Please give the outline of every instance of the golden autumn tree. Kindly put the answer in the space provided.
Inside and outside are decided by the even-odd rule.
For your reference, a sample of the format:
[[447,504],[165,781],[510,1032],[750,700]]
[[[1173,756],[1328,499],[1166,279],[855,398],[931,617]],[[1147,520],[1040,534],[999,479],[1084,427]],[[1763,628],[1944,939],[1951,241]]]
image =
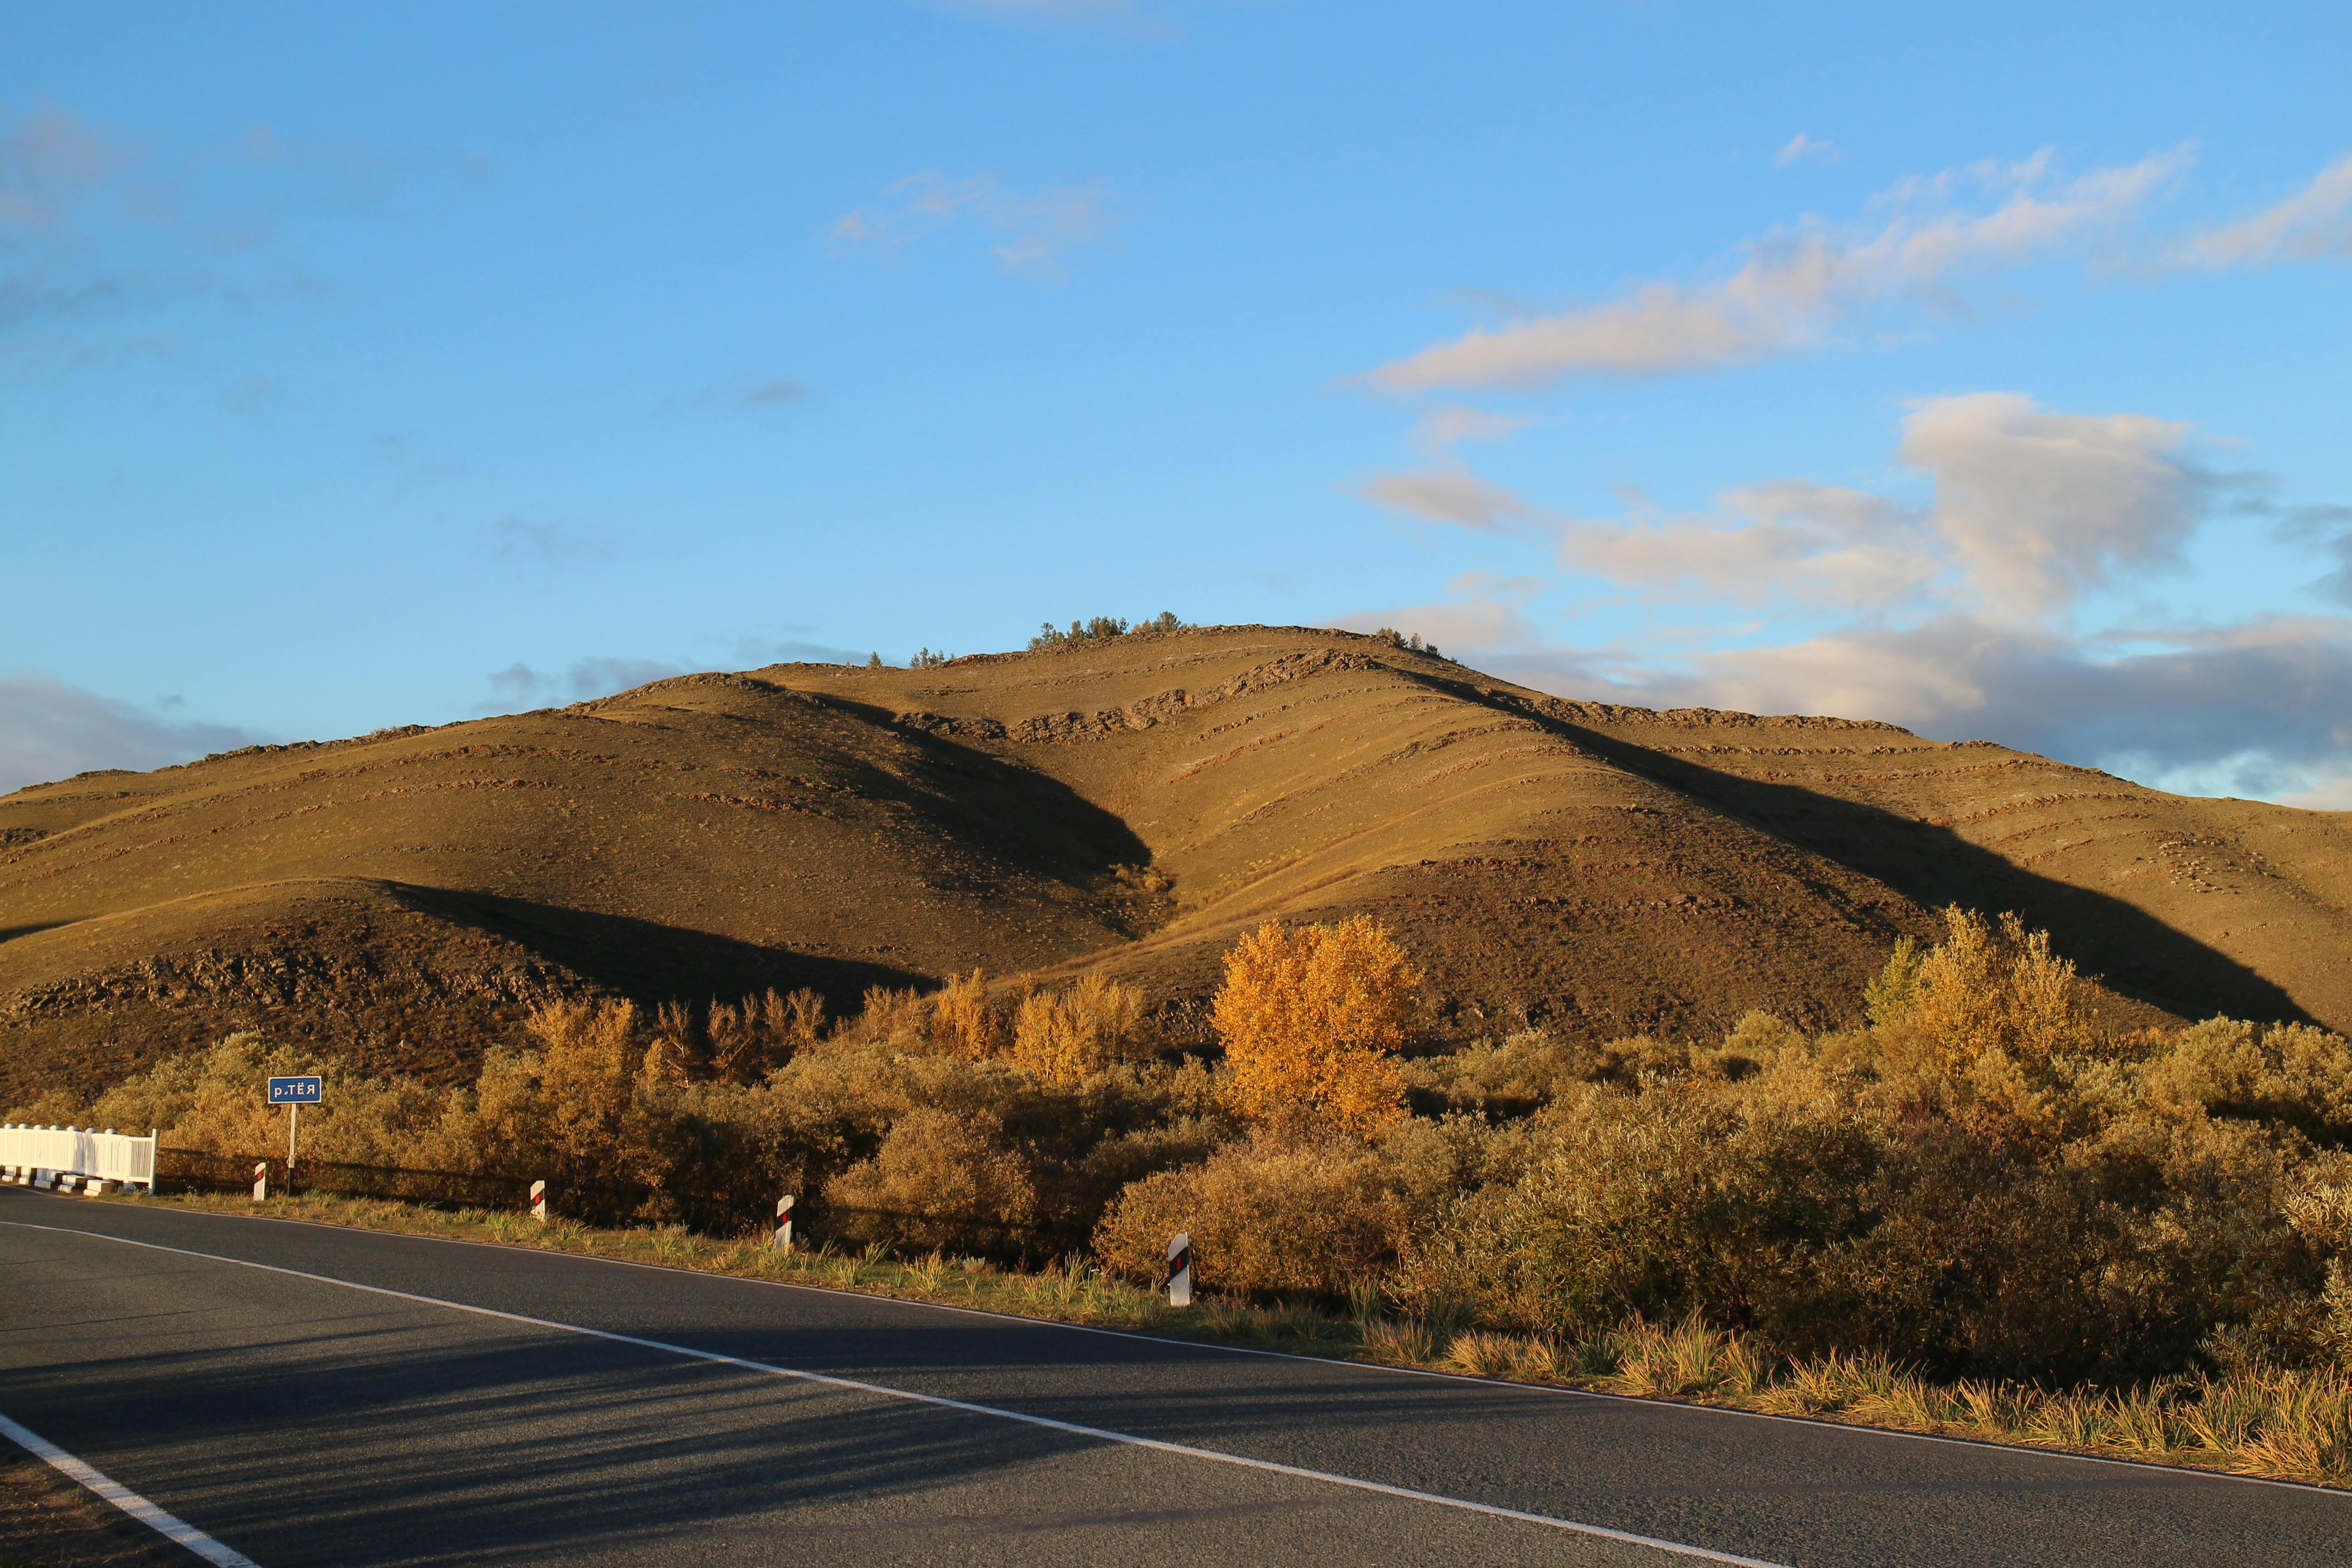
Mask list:
[[562,1157],[592,1164],[609,1158],[633,1100],[632,1073],[643,1066],[641,1018],[635,1003],[625,1000],[553,1000],[532,1012],[525,1026],[541,1046],[538,1075],[548,1122],[546,1133]]
[[951,973],[944,986],[930,997],[929,1034],[934,1042],[955,1055],[971,1060],[986,1059],[1001,1053],[1006,1030],[1003,1015],[992,1000],[985,974],[976,967],[967,977]]
[[1240,940],[1226,956],[1224,981],[1213,1003],[1213,1021],[1233,1073],[1223,1096],[1230,1108],[1252,1121],[1322,1120],[1360,1137],[1403,1116],[1403,1079],[1393,1052],[1403,1043],[1423,979],[1385,929],[1369,917],[1359,916],[1336,925],[1313,924],[1288,931],[1271,921]]
[[1023,1000],[1015,1018],[1010,1061],[1051,1084],[1074,1084],[1120,1061],[1136,1060],[1150,1056],[1153,1042],[1142,992],[1091,973],[1064,992],[1035,992]]

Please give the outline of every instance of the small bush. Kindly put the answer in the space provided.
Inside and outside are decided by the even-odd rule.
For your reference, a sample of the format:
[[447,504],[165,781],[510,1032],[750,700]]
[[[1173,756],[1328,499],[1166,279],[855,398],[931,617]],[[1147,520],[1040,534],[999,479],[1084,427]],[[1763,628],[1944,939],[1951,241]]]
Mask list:
[[1401,1206],[1384,1187],[1377,1155],[1359,1143],[1332,1140],[1295,1142],[1277,1136],[1265,1135],[1221,1150],[1203,1163],[1150,1176],[1127,1188],[1097,1227],[1094,1247],[1108,1266],[1134,1279],[1152,1279],[1164,1270],[1166,1244],[1180,1230],[1191,1234],[1196,1281],[1204,1287],[1247,1292],[1308,1292],[1335,1297],[1376,1272],[1392,1253],[1403,1218]]
[[986,1111],[957,1112],[917,1106],[896,1120],[874,1157],[851,1166],[826,1187],[827,1208],[856,1222],[849,1234],[881,1237],[920,1250],[969,1244],[976,1229],[1034,1227],[1037,1218],[1036,1191],[1022,1161],[1007,1148],[1003,1123]]

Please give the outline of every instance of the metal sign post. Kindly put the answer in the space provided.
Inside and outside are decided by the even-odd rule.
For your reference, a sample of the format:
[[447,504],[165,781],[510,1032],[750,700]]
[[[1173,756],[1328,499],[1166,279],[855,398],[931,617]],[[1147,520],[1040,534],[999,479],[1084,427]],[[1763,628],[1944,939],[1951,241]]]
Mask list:
[[795,1201],[794,1195],[787,1194],[779,1199],[776,1209],[776,1221],[773,1244],[777,1249],[788,1252],[793,1249],[793,1222],[790,1216]]
[[1170,1304],[1174,1307],[1187,1307],[1192,1303],[1192,1287],[1189,1232],[1180,1232],[1171,1241],[1168,1247],[1169,1288]]
[[[293,1192],[298,1144],[299,1106],[305,1103],[317,1104],[322,1101],[323,1079],[319,1075],[273,1077],[268,1079],[268,1100],[273,1104],[287,1104],[289,1109],[289,1156],[286,1186],[289,1197]],[[257,1184],[256,1196],[263,1195]]]

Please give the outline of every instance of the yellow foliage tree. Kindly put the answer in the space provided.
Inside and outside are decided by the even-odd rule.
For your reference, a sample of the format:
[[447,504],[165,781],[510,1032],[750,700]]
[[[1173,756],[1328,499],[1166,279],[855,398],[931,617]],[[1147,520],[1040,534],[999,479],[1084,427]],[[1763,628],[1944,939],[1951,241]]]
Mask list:
[[1238,942],[1226,957],[1224,980],[1213,1004],[1213,1019],[1232,1071],[1223,1097],[1230,1109],[1251,1120],[1320,1119],[1361,1137],[1403,1115],[1403,1078],[1393,1053],[1403,1043],[1423,979],[1383,927],[1362,915],[1337,925],[1310,925],[1289,931],[1271,921]]

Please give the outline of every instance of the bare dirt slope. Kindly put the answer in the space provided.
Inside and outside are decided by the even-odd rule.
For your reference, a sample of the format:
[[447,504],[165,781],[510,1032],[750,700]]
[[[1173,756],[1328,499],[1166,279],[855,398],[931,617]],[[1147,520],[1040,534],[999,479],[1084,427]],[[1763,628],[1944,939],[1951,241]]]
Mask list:
[[845,1005],[868,984],[929,984],[955,970],[1072,972],[1100,964],[1175,999],[1204,994],[1223,945],[1255,921],[1378,913],[1428,966],[1443,1016],[1466,1032],[1536,1018],[1580,1034],[1706,1034],[1758,1005],[1820,1025],[1841,1019],[1897,933],[1928,934],[1942,902],[2021,912],[2084,964],[2157,1010],[2352,1024],[2352,817],[2171,795],[1981,742],[1942,746],[1873,722],[1642,710],[1562,701],[1363,637],[1248,626],[1117,639],[907,671],[814,665],[679,679],[570,709],[230,755],[147,774],[92,774],[0,799],[0,1087],[113,1076],[241,1024],[320,1039],[387,1068],[457,1072],[538,997],[595,989],[682,1000],[810,984]]

